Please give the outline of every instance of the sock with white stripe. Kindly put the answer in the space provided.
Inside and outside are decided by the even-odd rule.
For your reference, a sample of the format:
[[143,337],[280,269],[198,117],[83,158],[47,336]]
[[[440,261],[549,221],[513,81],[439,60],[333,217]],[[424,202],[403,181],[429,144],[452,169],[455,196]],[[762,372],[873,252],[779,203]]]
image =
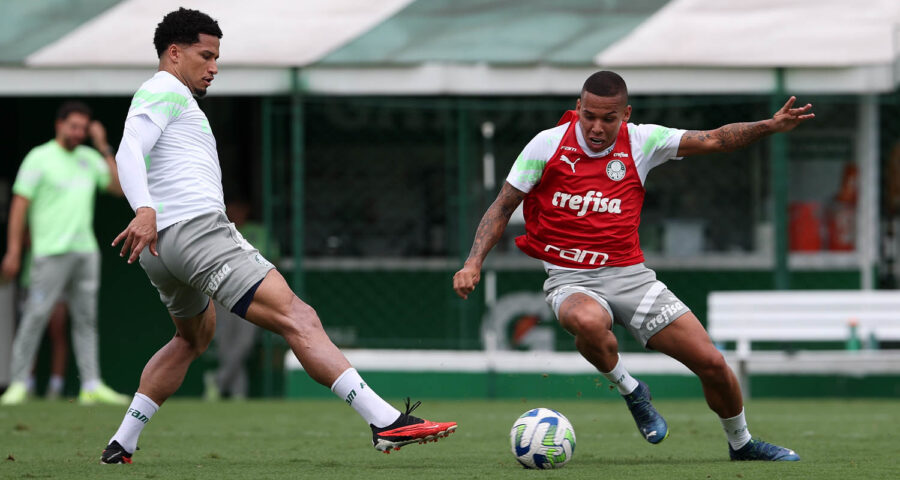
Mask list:
[[339,376],[331,387],[332,391],[355,410],[370,424],[381,429],[396,421],[400,415],[399,411],[386,402],[365,383],[355,368],[349,368]]
[[625,368],[620,357],[616,365],[611,372],[601,372],[607,380],[616,385],[620,394],[625,395],[632,393],[637,388],[638,384],[637,380],[630,375]]
[[744,409],[742,408],[741,412],[736,416],[729,418],[720,418],[721,423],[733,450],[737,450],[750,441],[751,437],[745,418]]
[[127,411],[119,428],[109,442],[117,441],[127,452],[132,453],[136,450],[138,438],[144,427],[153,415],[160,407],[148,397],[140,393],[136,393],[130,407]]

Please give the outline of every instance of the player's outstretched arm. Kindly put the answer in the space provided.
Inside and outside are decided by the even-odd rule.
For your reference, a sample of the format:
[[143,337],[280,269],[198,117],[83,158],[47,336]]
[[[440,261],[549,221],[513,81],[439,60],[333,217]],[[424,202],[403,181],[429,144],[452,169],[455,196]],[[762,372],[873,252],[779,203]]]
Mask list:
[[499,194],[482,218],[477,229],[471,250],[463,268],[456,273],[453,278],[453,287],[457,294],[464,299],[472,292],[480,280],[481,267],[488,253],[499,240],[505,230],[511,215],[522,201],[526,194],[505,182]]
[[730,152],[747,146],[771,134],[793,130],[796,126],[805,121],[814,118],[815,114],[811,113],[812,105],[808,104],[797,108],[792,108],[797,97],[791,96],[782,108],[777,111],[770,119],[754,122],[736,123],[725,125],[714,130],[702,131],[686,131],[682,137],[677,154],[678,157],[711,153]]

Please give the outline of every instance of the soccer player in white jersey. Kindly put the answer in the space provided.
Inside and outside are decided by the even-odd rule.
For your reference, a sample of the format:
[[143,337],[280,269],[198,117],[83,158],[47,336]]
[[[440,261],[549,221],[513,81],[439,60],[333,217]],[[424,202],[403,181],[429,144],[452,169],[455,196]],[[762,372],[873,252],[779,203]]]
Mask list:
[[215,330],[215,309],[211,307],[211,298],[245,319],[283,336],[309,375],[345,401],[370,424],[375,449],[387,453],[404,445],[443,438],[456,429],[456,422],[435,423],[410,415],[419,404],[407,405],[403,414],[375,394],[327,336],[315,311],[297,297],[274,267],[245,241],[225,216],[220,170],[213,133],[195,98],[203,96],[217,74],[221,30],[216,21],[202,12],[182,8],[166,15],[155,31],[154,42],[159,59],[159,71],[136,91],[126,121],[122,140],[116,159],[123,190],[136,216],[112,243],[122,243],[121,255],[130,263],[138,260],[167,307],[177,334],[148,361],[141,375],[139,388],[120,426],[101,455],[101,463],[130,463],[142,430],[165,400],[179,388],[190,364],[207,348]]
[[618,343],[611,330],[613,321],[623,326],[647,348],[667,354],[689,367],[700,379],[708,405],[719,417],[729,442],[731,460],[800,460],[795,452],[752,437],[745,422],[742,396],[738,381],[694,314],[644,265],[637,234],[644,194],[643,184],[649,170],[671,159],[700,154],[734,151],[776,132],[787,132],[813,117],[810,104],[794,109],[794,96],[768,120],[731,124],[710,131],[686,131],[659,126],[628,124],[632,112],[624,80],[614,72],[600,71],[586,79],[574,111],[567,112],[557,127],[539,133],[519,155],[498,196],[480,221],[469,256],[452,280],[455,292],[465,300],[478,283],[484,259],[502,235],[513,211],[524,201],[526,233],[515,242],[527,254],[543,261],[548,278],[543,286],[549,303],[563,327],[575,336],[576,349],[619,389],[644,439],[655,445],[668,437],[667,423],[652,405],[648,385],[630,376],[618,355]]

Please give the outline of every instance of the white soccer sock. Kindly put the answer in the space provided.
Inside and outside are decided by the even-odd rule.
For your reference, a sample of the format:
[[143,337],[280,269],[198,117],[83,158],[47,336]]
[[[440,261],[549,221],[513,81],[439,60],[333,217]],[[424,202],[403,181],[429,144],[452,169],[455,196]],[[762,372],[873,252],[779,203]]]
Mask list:
[[745,445],[750,441],[751,437],[745,418],[744,409],[742,408],[741,412],[736,416],[726,419],[720,418],[722,425],[732,449],[737,450]]
[[611,372],[601,372],[607,380],[616,385],[621,395],[626,395],[632,393],[637,388],[638,384],[637,380],[630,375],[625,368],[619,355],[619,358],[616,365]]
[[116,441],[129,453],[133,453],[137,446],[138,437],[146,424],[160,407],[148,397],[140,393],[136,393],[130,407],[127,411],[123,420],[119,428],[109,442]]
[[64,384],[64,378],[60,376],[56,375],[52,375],[49,380],[48,385],[48,393],[57,394],[61,394]]
[[345,401],[370,424],[380,428],[387,426],[396,421],[400,415],[399,411],[386,402],[365,383],[355,368],[349,368],[340,375],[331,387],[332,392]]

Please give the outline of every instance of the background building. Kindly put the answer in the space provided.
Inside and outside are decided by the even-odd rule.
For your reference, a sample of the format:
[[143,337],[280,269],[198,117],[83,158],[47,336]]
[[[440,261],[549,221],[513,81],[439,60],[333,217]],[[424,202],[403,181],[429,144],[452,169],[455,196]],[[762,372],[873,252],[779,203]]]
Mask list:
[[[716,2],[712,0],[587,0],[496,2],[477,0],[412,0],[303,2],[260,0],[253,2],[189,1],[219,20],[224,32],[219,76],[202,104],[218,140],[226,196],[247,197],[283,252],[282,270],[300,296],[315,306],[337,344],[351,348],[481,350],[501,336],[508,348],[574,350],[568,337],[543,311],[515,312],[491,338],[485,323],[511,294],[539,293],[544,274],[539,263],[516,250],[511,241],[523,228],[514,224],[490,258],[483,286],[467,303],[456,299],[449,281],[467,253],[478,219],[495,195],[519,151],[536,132],[553,125],[565,109],[573,108],[582,80],[598,69],[615,69],[629,82],[634,121],[698,130],[770,116],[791,95],[815,105],[816,121],[788,135],[778,135],[742,151],[666,164],[649,175],[641,236],[648,264],[704,320],[708,293],[714,290],[895,288],[896,219],[900,205],[900,67],[899,6],[890,0],[868,1],[865,10],[840,0]],[[14,173],[27,150],[52,134],[52,115],[61,100],[75,96],[89,102],[117,144],[132,92],[155,68],[151,33],[161,15],[185,3],[172,1],[5,0],[0,8],[0,104],[5,126],[0,132],[0,215],[6,215]],[[134,372],[172,332],[165,311],[139,268],[121,263],[116,250],[105,247],[100,312],[103,356],[118,358],[122,372]],[[283,347],[265,336],[255,359],[257,393],[280,393]],[[121,199],[98,198],[97,238],[112,240],[132,216]],[[109,384],[126,390],[134,377],[108,370]],[[193,371],[182,392],[198,394],[200,371]],[[639,351],[639,346],[623,334],[624,350]],[[5,247],[5,220],[0,245]]]

